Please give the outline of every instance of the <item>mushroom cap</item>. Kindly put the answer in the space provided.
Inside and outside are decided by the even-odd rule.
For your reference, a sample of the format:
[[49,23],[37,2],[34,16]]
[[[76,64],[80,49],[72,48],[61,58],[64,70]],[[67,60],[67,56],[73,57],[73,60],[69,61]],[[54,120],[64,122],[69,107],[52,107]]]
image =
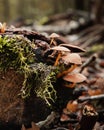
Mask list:
[[74,83],[78,83],[82,82],[86,80],[86,77],[83,75],[79,73],[69,73],[63,77],[64,80],[70,82]]
[[60,36],[59,35],[55,33],[53,33],[48,37],[52,38],[56,38]]
[[69,44],[60,44],[60,46],[63,46],[68,48],[73,52],[85,52],[85,50],[77,46]]
[[66,62],[67,63],[73,63],[74,64],[81,65],[82,63],[80,55],[76,53],[68,53],[68,54],[62,57],[62,60]]
[[68,48],[59,46],[55,46],[55,47],[50,48],[51,50],[62,51],[66,52],[70,52],[70,50]]

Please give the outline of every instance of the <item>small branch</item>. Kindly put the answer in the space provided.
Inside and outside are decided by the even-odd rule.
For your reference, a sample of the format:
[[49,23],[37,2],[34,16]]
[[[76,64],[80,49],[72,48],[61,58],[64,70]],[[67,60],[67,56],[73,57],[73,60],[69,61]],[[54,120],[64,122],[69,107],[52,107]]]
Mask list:
[[81,67],[80,74],[84,69],[84,68],[88,66],[93,62],[96,60],[97,56],[95,53],[94,55],[93,55],[87,60],[86,61]]
[[82,102],[90,100],[97,100],[104,99],[104,94],[100,94],[102,95],[92,96],[82,97],[78,99],[78,102]]
[[56,116],[55,117],[56,113],[55,112],[51,112],[51,113],[46,119],[46,120],[38,122],[38,123],[35,124],[40,127],[40,128],[44,126],[47,126],[53,122]]

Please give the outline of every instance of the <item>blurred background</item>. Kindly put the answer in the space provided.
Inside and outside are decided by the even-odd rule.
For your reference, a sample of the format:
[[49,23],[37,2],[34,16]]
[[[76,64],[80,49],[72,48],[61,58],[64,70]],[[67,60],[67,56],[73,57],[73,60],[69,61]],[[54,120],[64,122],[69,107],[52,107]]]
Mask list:
[[66,11],[70,8],[74,9],[75,10],[81,10],[90,11],[91,2],[94,2],[91,0],[0,0],[0,20],[1,22],[5,22],[9,23],[16,20],[24,19],[30,21],[28,20],[32,21],[35,20],[37,21],[46,16],[49,16],[57,13],[61,13]]

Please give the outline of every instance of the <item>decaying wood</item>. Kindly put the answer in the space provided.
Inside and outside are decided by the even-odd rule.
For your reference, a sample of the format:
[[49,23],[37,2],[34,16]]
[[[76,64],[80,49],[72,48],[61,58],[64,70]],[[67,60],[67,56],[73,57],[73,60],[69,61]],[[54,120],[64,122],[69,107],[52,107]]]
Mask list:
[[35,95],[31,97],[30,97],[26,100],[22,99],[20,95],[20,92],[22,84],[23,79],[23,75],[17,73],[13,70],[12,69],[4,73],[0,74],[0,94],[1,92],[0,99],[0,118],[1,122],[0,125],[4,124],[5,121],[9,123],[13,123],[15,125],[19,125],[24,124],[26,125],[32,122],[32,121],[37,122],[38,122],[45,119],[48,115],[50,112],[49,108],[44,104],[46,103],[39,98],[35,98],[37,97]]
[[92,106],[87,105],[86,104],[84,108],[83,108],[81,120],[80,120],[79,124],[75,130],[92,130],[96,122],[98,117],[98,113],[96,112]]
[[11,29],[6,29],[5,33],[1,34],[5,36],[6,35],[13,35],[14,34],[19,35],[23,35],[23,36],[28,38],[28,39],[32,41],[33,40],[38,40],[47,41],[45,42],[50,43],[50,39],[41,34],[34,31],[30,31],[18,28],[15,28]]
[[[20,74],[13,69],[9,69],[5,72],[0,70],[0,128],[6,124],[9,125],[7,124],[19,125],[19,126],[23,124],[26,125],[31,123],[32,121],[37,122],[38,122],[45,119],[49,115],[51,110],[41,98],[36,97],[36,94],[34,94],[25,100],[26,99],[22,99],[20,95],[22,86],[23,86],[24,76],[23,74]],[[15,35],[19,35],[23,36],[24,39],[25,37],[32,41],[39,40],[40,40],[47,43],[47,44],[50,43],[50,39],[36,32],[24,30],[18,29],[7,29],[5,32],[0,34],[0,35],[4,36],[8,36],[7,35],[11,37]],[[9,123],[6,123],[7,122]]]

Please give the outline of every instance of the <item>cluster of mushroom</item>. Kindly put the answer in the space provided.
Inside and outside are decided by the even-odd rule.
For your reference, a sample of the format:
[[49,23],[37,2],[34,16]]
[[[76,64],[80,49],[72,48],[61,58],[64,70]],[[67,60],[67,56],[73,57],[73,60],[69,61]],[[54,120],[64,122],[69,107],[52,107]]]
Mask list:
[[[86,80],[86,77],[80,73],[74,71],[78,66],[82,64],[82,61],[80,55],[79,56],[78,52],[82,52],[86,51],[82,49],[82,48],[68,44],[59,44],[61,45],[51,47],[51,51],[52,50],[56,52],[57,52],[57,56],[55,61],[54,66],[57,66],[61,64],[61,62],[65,64],[64,65],[70,66],[69,67],[69,68],[64,70],[57,75],[57,78],[62,78],[65,82],[69,83],[64,86],[72,88],[74,87],[76,83],[80,83]],[[52,45],[52,42],[51,43]]]

